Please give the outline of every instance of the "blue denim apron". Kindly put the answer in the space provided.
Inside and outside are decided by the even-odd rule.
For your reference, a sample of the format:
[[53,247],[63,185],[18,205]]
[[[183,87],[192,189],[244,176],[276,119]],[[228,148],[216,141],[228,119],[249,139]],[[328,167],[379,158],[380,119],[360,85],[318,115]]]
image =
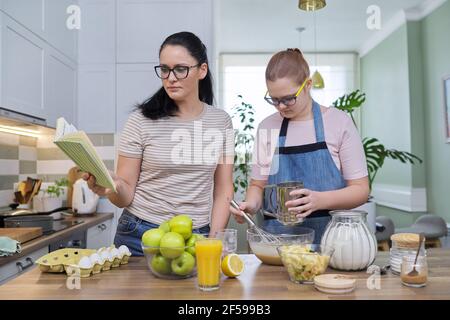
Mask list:
[[[322,116],[319,104],[313,100],[312,111],[313,111],[316,142],[311,144],[285,147],[287,131],[290,119],[284,118],[282,124],[278,140],[278,143],[271,166],[271,171],[268,180],[268,185],[291,181],[299,181],[303,182],[305,188],[315,191],[328,191],[341,189],[346,187],[346,183],[335,163],[328,149],[325,139]],[[326,228],[331,218],[328,210],[320,210],[314,212],[304,220],[301,226],[308,227],[315,230],[315,236],[314,243],[319,243]],[[275,219],[265,216],[264,227],[267,231],[272,232],[282,224]],[[268,210],[268,200],[265,193],[264,209]]]

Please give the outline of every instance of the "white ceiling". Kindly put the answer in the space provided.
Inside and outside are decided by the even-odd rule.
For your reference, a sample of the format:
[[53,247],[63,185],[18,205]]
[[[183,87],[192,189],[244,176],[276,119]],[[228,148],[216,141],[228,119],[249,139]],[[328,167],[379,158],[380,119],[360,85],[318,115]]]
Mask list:
[[[304,51],[314,51],[314,24],[313,13],[303,11],[298,9],[298,0],[217,0],[215,17],[216,23],[216,51],[221,52],[272,52],[289,47],[300,47]],[[382,28],[387,25],[402,10],[407,10],[422,4],[430,0],[327,0],[327,7],[316,12],[317,30],[317,52],[349,52],[358,51],[366,40],[383,31],[370,30],[365,26],[369,15],[365,12],[370,5],[378,5],[381,10],[381,18]],[[301,35],[295,30],[299,27],[307,28]]]

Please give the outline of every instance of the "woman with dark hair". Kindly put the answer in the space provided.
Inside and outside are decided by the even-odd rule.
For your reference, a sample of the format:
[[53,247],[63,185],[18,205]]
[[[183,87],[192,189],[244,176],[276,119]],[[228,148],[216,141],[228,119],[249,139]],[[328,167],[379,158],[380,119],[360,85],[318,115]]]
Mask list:
[[[254,215],[261,207],[270,213],[271,207],[267,200],[271,196],[263,197],[265,186],[292,181],[303,182],[304,187],[293,191],[289,194],[297,199],[285,202],[286,207],[300,219],[304,219],[302,225],[315,230],[315,243],[319,243],[328,223],[331,219],[329,211],[335,209],[351,209],[363,204],[368,200],[369,188],[366,160],[360,136],[350,117],[339,109],[323,107],[312,99],[310,92],[312,85],[309,66],[299,49],[289,49],[276,53],[271,59],[266,69],[267,94],[264,99],[278,111],[265,119],[259,124],[255,145],[250,186],[247,190],[245,201],[239,204],[241,209]],[[281,223],[267,215],[263,223],[267,230],[275,233]],[[239,210],[229,207],[238,222],[245,222]],[[272,140],[272,130],[276,133]]]
[[197,36],[189,32],[181,32],[169,36],[160,47],[159,56],[160,64],[154,67],[156,74],[162,81],[162,87],[152,96],[133,111],[126,124],[120,138],[119,153],[116,173],[112,175],[117,187],[116,193],[97,185],[94,176],[88,174],[84,176],[92,190],[98,194],[106,196],[115,205],[125,209],[119,220],[114,242],[116,246],[127,245],[134,255],[142,255],[141,238],[145,231],[155,228],[172,217],[183,214],[189,215],[193,222],[194,232],[214,234],[226,227],[229,219],[229,203],[233,195],[232,177],[234,154],[234,144],[232,123],[228,114],[221,109],[212,107],[213,99],[212,81],[209,69],[206,48]]

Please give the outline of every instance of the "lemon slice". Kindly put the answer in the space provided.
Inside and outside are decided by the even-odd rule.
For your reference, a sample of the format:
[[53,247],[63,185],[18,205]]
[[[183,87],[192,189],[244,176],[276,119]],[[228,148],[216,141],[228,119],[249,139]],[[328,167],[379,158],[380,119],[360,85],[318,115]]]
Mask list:
[[234,254],[229,254],[223,258],[221,265],[223,274],[229,277],[234,277],[238,276],[243,272],[244,268],[244,263],[242,259],[236,254],[232,253]]

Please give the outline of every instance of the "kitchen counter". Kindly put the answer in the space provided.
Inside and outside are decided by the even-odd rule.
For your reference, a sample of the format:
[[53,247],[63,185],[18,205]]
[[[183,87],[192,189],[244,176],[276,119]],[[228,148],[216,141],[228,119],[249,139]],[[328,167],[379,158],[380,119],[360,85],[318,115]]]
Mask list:
[[27,255],[32,252],[42,248],[54,242],[56,242],[67,237],[72,233],[79,231],[84,231],[95,225],[110,219],[115,215],[112,213],[98,213],[93,215],[87,216],[83,216],[69,217],[65,220],[83,220],[84,222],[80,224],[74,226],[49,235],[44,235],[23,244],[21,253],[15,254],[11,256],[5,257],[0,257],[0,266],[10,262]]
[[[290,282],[287,273],[283,267],[263,265],[254,255],[242,255],[246,268],[243,274],[235,279],[223,278],[220,290],[211,292],[201,292],[196,287],[196,278],[181,280],[166,280],[155,278],[148,269],[144,257],[131,257],[130,264],[86,278],[81,279],[81,290],[71,290],[66,287],[67,275],[42,273],[36,268],[0,287],[0,300],[5,299],[116,299],[120,300],[131,299],[160,299],[167,300],[216,299],[231,299],[235,301],[250,299],[274,300],[275,299],[385,299],[389,300],[406,299],[450,299],[450,249],[428,249],[429,276],[428,285],[423,288],[411,288],[402,285],[399,277],[391,274],[381,276],[380,289],[369,290],[366,285],[367,280],[371,275],[365,271],[348,273],[357,278],[357,288],[353,293],[344,295],[330,295],[319,292],[312,285],[301,285]],[[375,263],[381,266],[388,262],[388,252],[380,252]],[[343,273],[338,271],[328,270],[328,272]]]

